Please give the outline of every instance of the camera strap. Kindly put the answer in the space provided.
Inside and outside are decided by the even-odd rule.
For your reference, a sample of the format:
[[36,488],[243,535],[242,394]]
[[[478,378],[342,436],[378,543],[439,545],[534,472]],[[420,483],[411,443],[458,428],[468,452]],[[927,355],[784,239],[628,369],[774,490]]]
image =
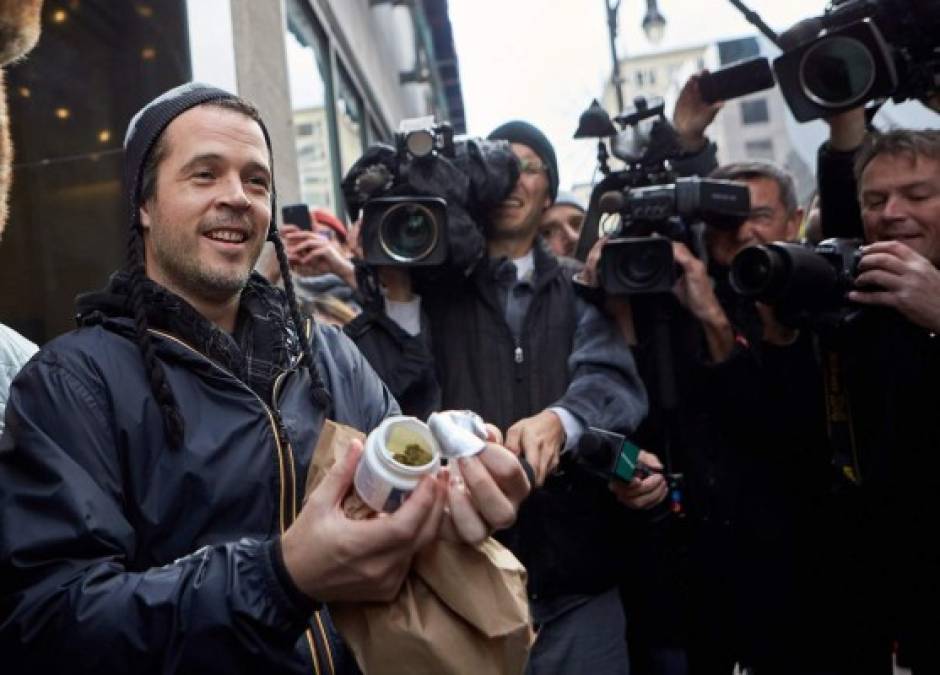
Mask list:
[[841,476],[853,484],[860,485],[862,480],[858,449],[852,422],[851,404],[846,388],[841,356],[837,351],[825,348],[822,352],[823,373],[825,393],[827,431],[833,451],[833,463]]

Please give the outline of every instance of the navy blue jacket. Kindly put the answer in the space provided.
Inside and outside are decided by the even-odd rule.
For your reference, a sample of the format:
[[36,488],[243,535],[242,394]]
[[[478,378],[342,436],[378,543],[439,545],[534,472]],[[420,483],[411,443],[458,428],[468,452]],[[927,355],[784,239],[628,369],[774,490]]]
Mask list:
[[[350,341],[337,329],[317,328],[316,363],[333,400],[329,411],[314,401],[307,365],[296,355],[274,382],[271,406],[234,374],[172,334],[153,331],[156,351],[185,422],[184,446],[174,451],[165,440],[160,410],[152,395],[129,318],[98,314],[86,325],[49,343],[24,369],[13,383],[0,459],[0,653],[13,672],[264,673],[328,673],[341,670],[341,650],[324,611],[316,614],[286,579],[276,541],[299,510],[312,453],[325,417],[362,429],[371,429],[398,406]],[[271,317],[290,330],[286,316]]]

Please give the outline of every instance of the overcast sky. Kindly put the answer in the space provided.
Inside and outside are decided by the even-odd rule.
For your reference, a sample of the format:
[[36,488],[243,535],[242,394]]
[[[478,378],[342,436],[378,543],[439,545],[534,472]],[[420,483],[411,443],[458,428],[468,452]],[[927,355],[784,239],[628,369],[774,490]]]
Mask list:
[[[559,158],[562,187],[590,179],[596,147],[592,141],[571,141],[581,111],[600,94],[612,68],[604,0],[449,0],[449,12],[455,35],[469,134],[483,135],[510,118],[522,118],[533,122],[551,138]],[[619,15],[619,54],[621,58],[664,49],[708,43],[716,40],[753,34],[757,32],[727,0],[659,0],[660,10],[667,22],[665,37],[657,48],[648,43],[640,26],[647,5],[643,0],[622,0]],[[780,32],[799,20],[823,12],[826,0],[744,0],[773,28]]]

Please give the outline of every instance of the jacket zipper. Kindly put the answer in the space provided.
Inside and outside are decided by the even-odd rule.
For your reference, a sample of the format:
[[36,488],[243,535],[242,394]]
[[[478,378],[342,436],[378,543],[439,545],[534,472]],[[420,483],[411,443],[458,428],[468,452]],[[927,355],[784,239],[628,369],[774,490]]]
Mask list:
[[[296,482],[292,448],[291,448],[285,431],[283,439],[288,447],[285,453],[281,433],[283,423],[276,408],[268,405],[247,385],[231,372],[190,345],[173,335],[154,329],[147,329],[152,333],[176,343],[204,359],[211,365],[231,378],[242,388],[248,392],[261,404],[269,419],[276,445],[281,493],[279,501],[279,519],[281,535],[285,532],[288,525],[285,518],[285,457],[291,474],[290,486],[291,500],[291,524],[296,517]],[[315,617],[326,650],[331,673],[335,674],[335,669],[327,635],[318,610]],[[272,391],[272,403],[277,401],[278,387],[288,373],[294,371],[304,357],[302,353],[288,368],[277,376]],[[306,632],[316,675],[320,675],[316,649],[311,627]]]
[[[291,524],[296,518],[296,480],[293,450],[282,421],[278,415],[277,420],[284,434],[287,450],[288,467],[290,471],[291,499]],[[313,615],[322,638],[322,643],[325,650],[330,673],[335,675],[335,669],[332,652],[326,630],[319,610]],[[272,403],[276,403],[278,394],[278,388],[288,372],[292,372],[299,364],[303,357],[302,353],[288,368],[276,377],[272,390]],[[317,656],[316,644],[312,629],[308,628],[306,632],[307,640],[316,675],[321,675]]]

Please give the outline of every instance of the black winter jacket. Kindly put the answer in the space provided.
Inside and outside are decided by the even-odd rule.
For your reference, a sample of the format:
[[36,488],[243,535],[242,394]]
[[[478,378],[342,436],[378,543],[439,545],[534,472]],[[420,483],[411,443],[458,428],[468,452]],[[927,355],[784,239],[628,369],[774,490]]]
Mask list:
[[[82,327],[49,343],[24,369],[14,382],[7,414],[8,432],[0,452],[0,649],[8,672],[169,673],[328,673],[342,670],[342,653],[325,612],[316,613],[291,584],[280,561],[277,540],[299,510],[308,467],[327,410],[314,402],[307,364],[300,362],[281,292],[255,279],[250,285],[256,305],[255,358],[272,347],[257,341],[279,336],[291,352],[271,388],[272,405],[227,368],[186,343],[192,339],[211,349],[228,338],[177,298],[170,311],[191,318],[191,335],[169,334],[165,325],[184,326],[177,316],[150,317],[156,351],[185,422],[184,446],[173,451],[165,441],[160,411],[154,400],[117,280],[107,293],[86,302]],[[350,341],[339,331],[320,327],[315,334],[317,365],[332,399],[331,418],[367,430],[398,407]]]
[[[571,279],[579,264],[571,260],[556,260],[539,241],[534,248],[535,289],[521,332],[521,341],[517,345],[504,316],[492,267],[482,263],[464,283],[441,286],[437,293],[424,292],[422,303],[430,319],[436,367],[445,408],[472,409],[504,431],[512,424],[552,406],[563,406],[584,424],[630,434],[646,412],[646,395],[629,350],[614,326],[598,310],[575,295]],[[615,586],[622,557],[621,521],[625,513],[602,481],[573,469],[555,473],[521,505],[516,526],[499,535],[528,568],[530,596],[536,601],[568,594],[594,594]]]

